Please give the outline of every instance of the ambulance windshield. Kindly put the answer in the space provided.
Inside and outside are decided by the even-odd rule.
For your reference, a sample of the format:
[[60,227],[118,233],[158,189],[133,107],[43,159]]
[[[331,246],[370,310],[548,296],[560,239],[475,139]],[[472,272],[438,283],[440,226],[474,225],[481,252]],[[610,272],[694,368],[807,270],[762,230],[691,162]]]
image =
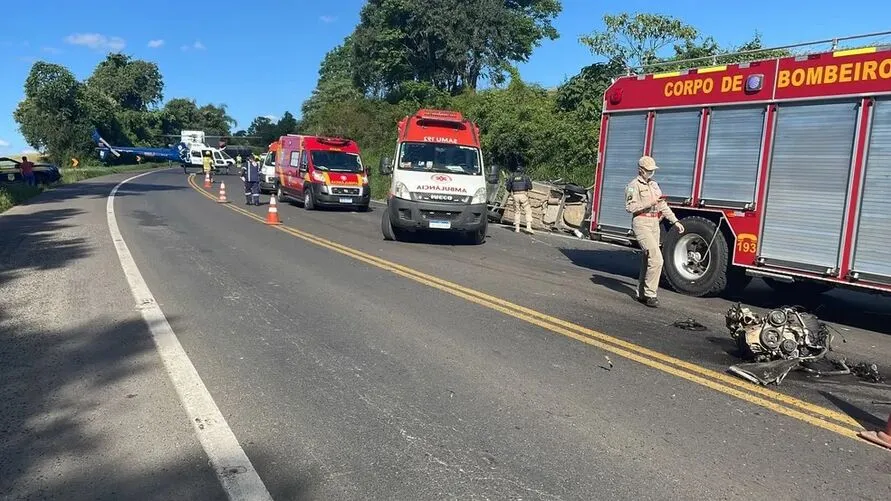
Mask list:
[[311,152],[313,166],[317,169],[323,171],[339,172],[360,173],[365,172],[358,154],[335,151],[322,151],[320,150]]
[[403,143],[397,166],[401,170],[476,175],[480,174],[479,150],[473,147],[436,143]]

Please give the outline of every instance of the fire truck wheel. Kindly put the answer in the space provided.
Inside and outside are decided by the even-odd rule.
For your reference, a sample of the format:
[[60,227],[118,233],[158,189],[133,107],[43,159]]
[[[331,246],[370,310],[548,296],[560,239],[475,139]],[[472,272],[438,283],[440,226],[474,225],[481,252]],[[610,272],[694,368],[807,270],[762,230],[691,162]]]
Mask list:
[[788,296],[816,296],[827,292],[834,287],[829,284],[808,281],[788,283],[765,277],[764,280],[771,289],[779,295]]
[[728,276],[728,245],[722,234],[714,235],[718,227],[708,219],[696,216],[690,216],[681,220],[686,232],[680,235],[675,227],[669,231],[663,243],[664,275],[671,288],[680,293],[697,297],[719,295],[727,288]]

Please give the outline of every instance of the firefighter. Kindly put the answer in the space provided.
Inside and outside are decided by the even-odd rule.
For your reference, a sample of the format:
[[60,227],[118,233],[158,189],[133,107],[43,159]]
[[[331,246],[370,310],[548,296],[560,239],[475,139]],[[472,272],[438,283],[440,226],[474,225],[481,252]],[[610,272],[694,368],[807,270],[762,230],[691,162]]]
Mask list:
[[530,234],[534,234],[532,227],[532,213],[529,201],[528,193],[533,187],[531,179],[525,174],[525,170],[522,165],[518,165],[516,170],[512,176],[507,180],[507,190],[512,194],[515,209],[514,220],[515,232],[519,233],[521,224],[521,210],[525,213],[526,223],[526,232]]
[[213,182],[213,160],[210,151],[205,151],[205,154],[203,158],[203,168],[206,176],[210,177],[211,182]]
[[246,202],[247,205],[260,205],[259,184],[259,164],[253,158],[249,158],[245,165],[242,168],[242,178],[244,182]]
[[642,251],[641,267],[637,295],[637,300],[650,307],[658,307],[657,291],[663,265],[663,259],[660,248],[660,221],[664,216],[681,234],[686,230],[662,197],[661,189],[653,178],[658,167],[652,157],[644,156],[639,159],[638,176],[626,186],[625,207],[627,212],[632,213],[632,229]]

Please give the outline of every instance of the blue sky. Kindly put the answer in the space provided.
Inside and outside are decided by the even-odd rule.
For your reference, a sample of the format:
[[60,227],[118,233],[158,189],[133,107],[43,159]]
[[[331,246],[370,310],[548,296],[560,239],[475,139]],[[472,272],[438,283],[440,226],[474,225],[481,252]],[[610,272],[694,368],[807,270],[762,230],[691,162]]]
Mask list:
[[[11,114],[23,96],[23,82],[35,59],[66,65],[80,79],[86,78],[109,50],[121,50],[128,55],[157,62],[163,75],[165,99],[180,97],[195,98],[199,104],[224,102],[242,129],[257,115],[280,116],[286,109],[298,116],[301,103],[311,94],[323,55],[350,33],[357,22],[363,0],[328,0],[323,2],[259,0],[247,2],[228,2],[155,0],[151,1],[91,0],[85,3],[65,0],[44,0],[37,11],[26,2],[12,2],[4,7],[4,27],[0,34],[0,61],[4,75],[0,82],[0,154],[27,150]],[[759,31],[769,46],[891,29],[891,3],[880,0],[852,0],[841,4],[824,0],[791,0],[719,2],[689,0],[601,2],[593,0],[563,0],[563,11],[555,22],[561,36],[557,41],[545,41],[520,68],[523,79],[554,87],[596,59],[578,42],[578,37],[602,26],[602,14],[625,11],[657,12],[677,16],[727,45],[741,43]]]

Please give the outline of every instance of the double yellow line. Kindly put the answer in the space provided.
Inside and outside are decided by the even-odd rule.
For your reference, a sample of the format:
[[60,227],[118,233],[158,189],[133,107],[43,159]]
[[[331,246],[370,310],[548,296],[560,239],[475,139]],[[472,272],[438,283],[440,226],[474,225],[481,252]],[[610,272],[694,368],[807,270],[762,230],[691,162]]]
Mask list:
[[[859,441],[856,433],[863,429],[854,419],[845,414],[820,406],[759,386],[754,385],[729,375],[711,370],[626,341],[507,301],[363,252],[285,225],[274,225],[270,227],[306,241],[395,274],[540,327],[640,363],[644,365],[810,424]],[[231,204],[224,204],[230,209],[263,224],[265,219],[242,208]],[[195,183],[195,176],[191,175],[188,182],[195,190],[211,200],[217,200],[214,195],[204,190]]]

